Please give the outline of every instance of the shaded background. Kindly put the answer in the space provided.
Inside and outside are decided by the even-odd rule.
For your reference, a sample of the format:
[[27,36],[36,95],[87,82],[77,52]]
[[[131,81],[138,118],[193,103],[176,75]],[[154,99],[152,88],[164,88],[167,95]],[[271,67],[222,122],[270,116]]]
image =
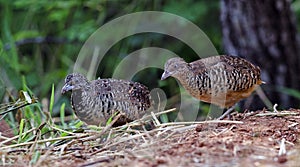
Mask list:
[[[243,57],[261,67],[263,80],[268,83],[262,87],[271,103],[277,103],[282,108],[299,107],[300,92],[300,64],[298,35],[300,12],[300,1],[253,0],[249,1],[216,0],[212,1],[198,0],[187,0],[179,2],[169,0],[159,1],[129,1],[125,0],[117,1],[58,1],[17,0],[13,1],[0,1],[1,26],[0,81],[0,102],[5,103],[10,102],[9,95],[17,97],[17,92],[27,86],[43,104],[44,109],[49,103],[52,83],[55,85],[55,94],[54,113],[58,113],[61,104],[65,102],[68,111],[70,111],[69,98],[61,95],[59,89],[62,85],[65,76],[72,71],[72,67],[83,44],[90,35],[102,25],[120,16],[134,12],[151,10],[169,12],[183,17],[193,22],[208,35],[220,54],[231,54]],[[124,57],[134,51],[146,47],[159,47],[167,49],[182,57],[189,62],[199,58],[188,46],[174,38],[165,35],[153,33],[144,33],[129,37],[120,41],[112,47],[100,64],[97,75],[102,78],[109,78],[113,74],[113,70]],[[159,80],[163,71],[159,69],[145,69],[136,75],[133,80],[141,82],[151,88],[159,87],[163,88],[169,99],[167,108],[176,107],[180,101],[177,82],[173,78],[165,81]],[[241,109],[262,109],[266,105],[255,95],[246,102],[241,103]],[[206,113],[209,105],[201,105],[200,112]]]

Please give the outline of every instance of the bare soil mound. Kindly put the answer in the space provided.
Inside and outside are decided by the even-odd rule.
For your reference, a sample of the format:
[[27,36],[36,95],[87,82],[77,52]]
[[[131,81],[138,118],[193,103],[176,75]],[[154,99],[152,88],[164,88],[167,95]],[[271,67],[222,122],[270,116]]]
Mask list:
[[[129,127],[125,128],[124,127],[114,128],[100,134],[93,131],[89,132],[87,131],[76,138],[68,140],[64,143],[41,151],[41,156],[35,165],[42,166],[151,166],[300,166],[300,149],[299,145],[300,123],[300,109],[292,109],[288,111],[273,112],[261,111],[246,113],[235,113],[231,115],[230,119],[218,121],[210,121],[193,123],[187,126],[188,123],[160,124],[154,129],[150,131],[143,130],[138,130]],[[30,164],[29,159],[35,154],[30,155],[20,151],[9,151],[5,152],[5,156],[10,158],[14,163],[22,166]]]

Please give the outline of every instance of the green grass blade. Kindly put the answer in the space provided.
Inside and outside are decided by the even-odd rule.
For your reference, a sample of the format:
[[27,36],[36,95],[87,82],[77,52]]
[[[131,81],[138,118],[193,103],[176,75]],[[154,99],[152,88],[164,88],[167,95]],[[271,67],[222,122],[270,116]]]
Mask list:
[[168,123],[169,122],[168,115],[166,114],[162,114],[161,116],[160,114],[160,119],[162,123]]
[[31,165],[36,164],[39,158],[40,158],[41,152],[40,151],[36,151],[33,156],[33,157],[30,162]]
[[18,142],[19,144],[22,140],[22,135],[24,128],[25,124],[25,120],[23,119],[21,119],[19,129],[19,135]]
[[278,88],[277,88],[279,92],[281,92],[293,97],[298,98],[296,99],[300,99],[300,91],[295,89],[284,87],[280,87]]
[[23,91],[30,93],[28,94],[32,96],[34,93],[32,91],[27,85],[26,79],[24,75],[23,74],[21,78],[22,80],[22,87]]
[[120,112],[116,112],[107,120],[106,125],[106,126],[110,124],[113,120],[113,118]]
[[54,84],[52,84],[52,88],[51,92],[50,103],[49,108],[50,116],[52,116],[53,112],[54,98]]
[[75,128],[80,128],[84,123],[85,122],[79,121],[75,124]]
[[67,126],[65,122],[65,103],[63,103],[60,108],[60,119],[63,127],[65,130]]
[[27,91],[27,85],[26,80],[24,75],[22,75],[21,79],[22,77],[22,89],[25,91]]

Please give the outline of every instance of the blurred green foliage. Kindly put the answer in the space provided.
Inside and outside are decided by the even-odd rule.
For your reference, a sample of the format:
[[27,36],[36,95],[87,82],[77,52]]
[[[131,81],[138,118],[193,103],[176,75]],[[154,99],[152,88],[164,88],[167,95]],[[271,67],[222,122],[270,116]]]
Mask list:
[[[1,37],[0,44],[0,101],[5,101],[5,92],[9,92],[15,94],[22,89],[22,77],[25,78],[27,85],[41,101],[43,98],[50,99],[52,84],[57,85],[55,88],[60,88],[66,75],[72,71],[72,67],[81,47],[88,37],[96,30],[104,24],[120,16],[130,13],[141,11],[160,11],[169,12],[183,17],[191,21],[201,28],[208,36],[220,53],[221,51],[221,27],[219,21],[219,1],[193,0],[176,1],[168,0],[137,0],[133,1],[125,0],[113,0],[109,1],[87,0],[70,1],[58,0],[51,1],[41,0],[2,0],[0,3],[0,33]],[[98,70],[98,76],[104,78],[111,77],[114,69],[123,58],[130,53],[140,48],[154,46],[165,48],[172,51],[190,61],[197,59],[197,55],[190,48],[180,41],[164,35],[152,33],[145,33],[132,36],[120,41],[110,49],[106,56],[101,63]],[[151,88],[160,86],[167,92],[169,97],[178,94],[179,89],[174,90],[174,87],[178,87],[177,82],[173,79],[169,79],[161,84],[159,80],[162,70],[156,69],[145,69],[149,71],[141,71],[134,79],[142,82]],[[59,114],[60,108],[62,103],[66,102],[66,108],[70,108],[68,98],[60,96],[60,90],[56,89],[53,107],[53,112]],[[300,14],[300,5],[299,1],[293,1],[293,7],[299,19]]]
[[[1,52],[0,60],[1,80],[0,93],[3,100],[5,91],[16,92],[22,88],[22,75],[26,79],[27,85],[40,100],[44,98],[50,98],[52,84],[58,85],[57,88],[62,84],[65,76],[72,71],[72,67],[80,49],[83,44],[90,35],[105,23],[125,14],[141,11],[163,11],[172,13],[186,18],[196,24],[208,34],[216,46],[220,49],[221,30],[218,22],[219,12],[219,1],[213,1],[212,2],[187,0],[181,2],[169,1],[130,1],[126,0],[116,1],[98,1],[94,0],[82,1],[63,1],[57,0],[53,1],[39,0],[16,0],[14,1],[1,1],[0,5],[1,19]],[[159,34],[151,33],[145,33],[129,37],[119,42],[111,48],[101,63],[98,70],[98,76],[104,78],[111,77],[114,69],[125,56],[138,49],[145,47],[155,46],[168,49],[183,57],[190,56],[186,59],[197,59],[196,55],[190,48],[179,41],[173,38]],[[158,69],[147,69],[146,72],[141,71],[134,79],[138,81],[143,79],[143,83],[150,87],[158,87],[159,83],[159,79],[162,71]],[[59,113],[60,105],[69,99],[60,96],[60,90],[56,89],[53,113]],[[171,87],[178,87],[176,81],[171,79],[163,82],[170,82]],[[167,84],[161,84],[168,91]],[[170,96],[177,94],[179,90],[173,92]],[[69,107],[68,101],[66,106]]]

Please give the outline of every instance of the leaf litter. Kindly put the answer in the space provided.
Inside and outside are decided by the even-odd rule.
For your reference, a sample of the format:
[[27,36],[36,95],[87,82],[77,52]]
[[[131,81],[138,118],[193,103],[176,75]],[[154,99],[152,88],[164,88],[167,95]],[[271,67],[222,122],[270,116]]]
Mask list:
[[[111,124],[103,128],[87,127],[82,131],[68,133],[68,136],[44,139],[36,138],[36,140],[20,143],[13,143],[12,141],[17,140],[19,136],[11,137],[6,137],[4,141],[0,141],[0,164],[14,166],[123,166],[236,166],[297,166],[300,162],[299,155],[300,157],[299,137],[300,131],[300,109],[292,109],[285,111],[272,112],[264,110],[255,112],[237,113],[233,113],[230,117],[223,120],[217,120],[193,122],[185,122],[161,123],[156,117],[161,114],[174,111],[174,109],[173,109],[150,115],[146,117],[119,127],[111,127],[118,115],[112,120]],[[152,124],[152,130],[148,130],[143,125],[147,122]],[[33,131],[38,131],[39,127],[32,130]]]

